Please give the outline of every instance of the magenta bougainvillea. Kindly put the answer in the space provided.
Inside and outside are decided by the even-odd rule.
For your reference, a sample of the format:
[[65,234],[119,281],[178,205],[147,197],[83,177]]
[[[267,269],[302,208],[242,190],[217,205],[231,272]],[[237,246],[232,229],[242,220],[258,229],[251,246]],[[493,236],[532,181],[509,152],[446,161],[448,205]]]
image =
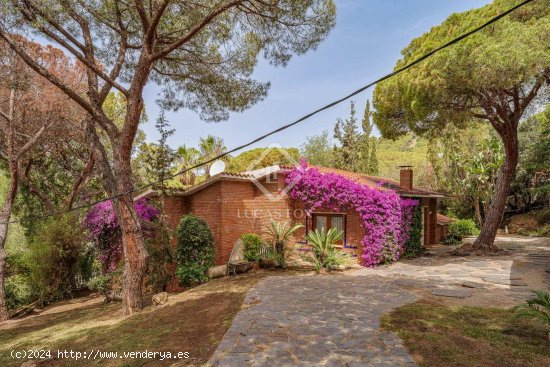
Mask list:
[[[111,201],[105,201],[94,206],[86,215],[83,222],[84,226],[89,232],[89,238],[99,251],[99,259],[103,265],[104,270],[106,272],[115,270],[117,263],[122,256],[122,245],[121,230],[117,220],[113,206]],[[152,223],[159,217],[160,211],[144,199],[139,199],[134,204],[135,209],[143,229],[148,229]]]
[[353,211],[357,212],[365,229],[365,233],[361,243],[363,248],[362,262],[363,266],[374,266],[378,264],[396,261],[404,251],[404,244],[408,241],[414,207],[418,204],[417,200],[400,198],[396,191],[363,185],[340,175],[328,173],[324,174],[314,168],[309,168],[304,161],[300,166],[295,167],[286,178],[287,184],[293,185],[289,192],[289,198],[303,202],[309,215],[316,209],[330,210],[338,212]]

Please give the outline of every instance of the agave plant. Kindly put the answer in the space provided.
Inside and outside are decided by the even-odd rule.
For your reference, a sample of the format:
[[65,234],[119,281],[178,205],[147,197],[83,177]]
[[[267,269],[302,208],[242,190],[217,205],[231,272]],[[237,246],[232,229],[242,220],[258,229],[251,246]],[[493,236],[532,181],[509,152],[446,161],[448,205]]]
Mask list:
[[546,291],[534,291],[535,296],[527,300],[525,304],[521,305],[516,311],[516,316],[532,318],[537,319],[543,323],[546,327],[548,339],[550,343],[550,293]]
[[289,239],[291,235],[299,229],[304,226],[300,224],[290,225],[289,221],[280,222],[272,220],[269,225],[266,225],[264,229],[264,233],[266,236],[272,243],[274,247],[276,258],[278,265],[286,266],[285,265],[284,248],[285,242]]
[[319,272],[321,268],[332,269],[340,265],[347,263],[349,259],[347,255],[335,247],[336,242],[342,239],[343,232],[334,228],[330,228],[327,233],[324,229],[318,230],[310,231],[307,236],[308,241],[311,243],[314,256],[306,256],[304,259],[314,265],[317,272]]

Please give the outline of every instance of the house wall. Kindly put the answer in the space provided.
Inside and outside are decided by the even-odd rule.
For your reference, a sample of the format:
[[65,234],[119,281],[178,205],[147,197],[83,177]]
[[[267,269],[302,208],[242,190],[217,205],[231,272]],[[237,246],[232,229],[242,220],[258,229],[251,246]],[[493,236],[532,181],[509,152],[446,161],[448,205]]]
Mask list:
[[[164,198],[164,203],[167,222],[172,229],[176,228],[181,216],[191,213],[205,219],[212,231],[216,242],[216,264],[221,265],[227,263],[234,244],[243,233],[255,233],[261,235],[264,227],[272,220],[303,224],[305,227],[295,232],[293,242],[304,242],[306,232],[312,228],[312,220],[306,216],[303,204],[291,200],[285,195],[280,195],[285,186],[284,175],[275,175],[261,181],[257,185],[250,181],[236,180],[221,180],[189,196],[168,196]],[[359,257],[362,253],[361,243],[364,233],[358,214],[353,210],[346,213],[346,245],[357,247],[353,249],[345,249],[349,252],[353,252]],[[437,242],[436,226],[436,212],[437,200],[424,198],[421,204],[426,207],[425,216],[425,226],[424,233],[425,245]],[[320,209],[315,211],[330,213],[334,211]]]
[[427,246],[438,243],[439,241],[436,231],[437,229],[437,198],[423,198],[422,200],[424,220],[424,246]]
[[168,196],[163,198],[168,225],[174,230],[181,217],[186,214],[192,214],[203,218],[211,228],[216,242],[216,264],[221,265],[228,262],[234,243],[245,233],[252,233],[261,234],[265,225],[269,224],[270,220],[288,220],[294,223],[295,219],[290,210],[289,204],[286,197],[275,200],[284,185],[284,180],[274,177],[258,182],[271,196],[267,195],[251,181],[225,180],[219,181],[189,196]]

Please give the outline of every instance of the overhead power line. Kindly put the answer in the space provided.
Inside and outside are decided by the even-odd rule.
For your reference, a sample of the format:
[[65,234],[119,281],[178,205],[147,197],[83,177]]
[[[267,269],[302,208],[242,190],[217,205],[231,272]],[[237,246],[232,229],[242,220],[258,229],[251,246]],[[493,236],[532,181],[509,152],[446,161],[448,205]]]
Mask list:
[[[165,181],[173,178],[211,163],[232,153],[236,152],[300,123],[321,112],[331,108],[359,94],[369,88],[381,82],[391,78],[405,71],[442,50],[476,33],[516,10],[535,0],[526,0],[492,18],[481,25],[457,37],[416,59],[402,67],[397,69],[390,73],[379,78],[371,83],[367,84],[345,96],[321,107],[301,117],[294,121],[269,132],[254,139],[244,144],[231,149],[210,159],[206,160],[188,168],[179,171],[160,180],[154,181],[127,191],[114,195],[110,197],[72,208],[68,210],[56,213],[37,216],[31,219],[35,220],[42,219],[91,207],[103,202],[112,200],[122,196],[147,189]],[[6,222],[0,222],[0,224],[10,224],[19,222],[22,220],[14,220]]]

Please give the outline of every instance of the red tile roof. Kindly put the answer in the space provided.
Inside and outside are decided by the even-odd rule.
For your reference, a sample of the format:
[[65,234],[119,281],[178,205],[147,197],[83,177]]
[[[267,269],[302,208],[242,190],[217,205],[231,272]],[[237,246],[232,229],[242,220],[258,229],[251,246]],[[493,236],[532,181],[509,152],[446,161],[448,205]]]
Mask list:
[[387,189],[395,190],[399,194],[405,196],[428,196],[441,197],[446,195],[426,188],[418,187],[413,187],[412,191],[400,187],[400,183],[396,180],[363,174],[339,169],[319,166],[309,166],[318,170],[322,173],[331,173],[343,176],[370,187],[381,187],[382,190]]
[[[395,190],[400,196],[419,197],[443,197],[448,195],[420,187],[415,187],[411,190],[401,188],[398,181],[391,179],[367,175],[363,174],[339,169],[319,166],[309,166],[319,170],[322,174],[330,173],[340,175],[364,185],[371,187],[377,187],[383,190]],[[251,181],[260,177],[252,173],[255,171],[237,173],[223,172],[193,186],[185,188],[184,190],[173,194],[180,195],[189,195],[201,190],[220,180],[244,180]],[[280,167],[272,166],[276,170],[267,170],[263,173],[258,170],[261,175],[270,172],[288,172],[294,167],[289,165],[281,165]],[[151,196],[156,194],[154,190],[149,190],[137,197]]]
[[437,213],[437,224],[444,225],[451,223],[454,219],[441,214]]

